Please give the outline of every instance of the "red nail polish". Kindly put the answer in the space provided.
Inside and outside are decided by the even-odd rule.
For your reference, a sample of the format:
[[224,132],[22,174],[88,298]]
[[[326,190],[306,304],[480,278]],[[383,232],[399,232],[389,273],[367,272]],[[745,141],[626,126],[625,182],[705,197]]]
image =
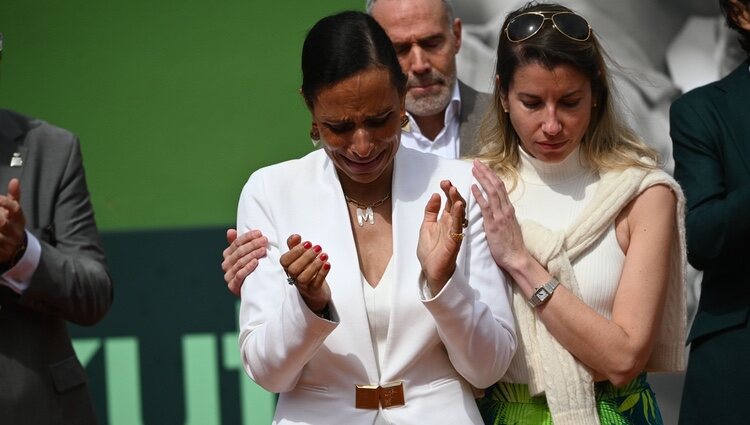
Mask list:
[[325,253],[321,254],[319,258],[320,258],[320,260],[324,262],[327,261],[328,257],[329,256]]
[[310,249],[312,246],[311,242],[307,241],[303,243],[303,248],[308,249]]
[[329,270],[331,266],[330,267],[330,263],[326,263],[323,265],[323,269],[327,271],[328,270]]
[[317,245],[316,244],[313,248],[313,251],[317,253],[318,253],[322,250],[321,246]]

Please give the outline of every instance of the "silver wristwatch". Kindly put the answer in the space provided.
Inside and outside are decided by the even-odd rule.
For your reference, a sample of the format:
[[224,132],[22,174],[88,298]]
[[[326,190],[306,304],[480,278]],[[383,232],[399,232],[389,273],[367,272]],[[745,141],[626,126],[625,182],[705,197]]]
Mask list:
[[549,281],[542,285],[536,288],[534,293],[528,301],[529,305],[534,308],[545,303],[552,295],[556,288],[559,284],[558,280],[553,277]]

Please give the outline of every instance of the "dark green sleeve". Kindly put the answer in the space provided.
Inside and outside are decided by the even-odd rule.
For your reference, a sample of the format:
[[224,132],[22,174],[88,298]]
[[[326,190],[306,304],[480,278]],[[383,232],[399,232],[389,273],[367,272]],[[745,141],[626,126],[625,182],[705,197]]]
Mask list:
[[[681,185],[687,198],[687,215],[686,220],[688,255],[689,262],[698,269],[737,261],[737,252],[744,252],[750,236],[750,178],[742,161],[730,140],[732,136],[731,123],[724,122],[720,111],[702,91],[676,100],[670,111],[670,132],[673,143],[673,152],[675,163],[675,177]],[[744,174],[729,181],[731,173]]]

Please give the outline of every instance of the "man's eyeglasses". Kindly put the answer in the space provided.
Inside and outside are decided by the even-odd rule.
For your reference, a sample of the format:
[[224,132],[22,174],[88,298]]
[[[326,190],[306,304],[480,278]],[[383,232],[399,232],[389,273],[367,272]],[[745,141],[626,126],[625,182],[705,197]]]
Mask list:
[[512,42],[520,42],[528,39],[537,34],[547,20],[551,20],[554,28],[567,37],[576,41],[584,41],[588,40],[591,34],[591,28],[589,24],[583,17],[571,12],[566,12],[541,11],[537,12],[529,12],[523,13],[513,18],[508,24],[505,29],[506,36]]

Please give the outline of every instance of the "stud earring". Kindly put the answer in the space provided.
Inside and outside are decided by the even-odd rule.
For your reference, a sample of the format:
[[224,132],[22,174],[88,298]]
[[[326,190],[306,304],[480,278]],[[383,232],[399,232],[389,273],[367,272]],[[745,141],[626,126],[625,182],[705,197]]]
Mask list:
[[318,130],[317,127],[313,126],[310,130],[309,135],[312,143],[314,147],[318,147],[318,146],[320,142],[320,135]]

